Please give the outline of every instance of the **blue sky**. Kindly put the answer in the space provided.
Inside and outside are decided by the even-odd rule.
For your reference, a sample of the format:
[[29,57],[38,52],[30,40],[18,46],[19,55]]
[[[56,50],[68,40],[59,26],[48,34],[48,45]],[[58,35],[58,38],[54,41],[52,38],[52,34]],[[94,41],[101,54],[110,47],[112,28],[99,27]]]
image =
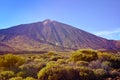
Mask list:
[[0,0],[0,29],[8,28],[9,27],[20,24],[23,24],[35,22],[42,21],[45,19],[50,19],[69,24],[80,29],[84,30],[89,32],[100,36],[105,38],[110,39],[120,40],[120,0]]

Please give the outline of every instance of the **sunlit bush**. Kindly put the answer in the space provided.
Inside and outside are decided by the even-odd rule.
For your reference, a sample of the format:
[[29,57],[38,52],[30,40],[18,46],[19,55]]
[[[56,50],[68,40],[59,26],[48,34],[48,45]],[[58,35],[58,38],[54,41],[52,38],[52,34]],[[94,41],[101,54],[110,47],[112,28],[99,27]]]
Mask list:
[[38,75],[38,79],[41,80],[80,80],[79,73],[80,72],[78,72],[72,68],[70,67],[56,66],[50,66],[52,67],[48,66],[50,67],[46,67],[39,71]]
[[96,60],[98,58],[97,53],[96,51],[88,49],[81,49],[83,50],[78,50],[72,54],[71,59],[73,61],[81,61],[81,60],[85,61],[89,61]]
[[15,74],[17,75],[15,76],[20,77],[25,77],[25,72],[21,71]]
[[87,67],[81,66],[83,67],[79,67],[75,69],[79,72],[79,74],[81,79],[84,80],[95,80],[95,76],[93,71],[91,71],[93,70]]
[[97,69],[93,71],[95,72],[94,73],[95,75],[97,80],[103,80],[104,77],[107,76],[107,72],[103,69]]
[[25,58],[22,57],[17,55],[9,54],[7,54],[0,57],[0,67],[4,67],[9,68],[17,67],[25,63]]
[[36,64],[32,65],[34,64],[26,64],[28,65],[24,65],[19,68],[21,68],[21,72],[19,73],[17,73],[17,75],[23,77],[24,78],[30,76],[36,78],[37,76],[37,72],[39,71],[37,67],[36,69],[36,66],[33,66]]
[[60,56],[51,56],[49,60],[52,61],[57,61],[58,59],[62,59],[62,57]]
[[102,66],[103,69],[109,71],[111,68],[111,62],[107,61],[103,61],[101,66]]
[[36,80],[36,79],[32,77],[28,77],[23,80]]
[[99,53],[98,56],[99,59],[105,61],[110,61],[111,62],[111,66],[114,68],[120,68],[120,56],[115,54],[107,53]]
[[67,63],[66,60],[62,59],[58,59],[57,62],[59,64],[66,64]]
[[48,52],[47,54],[50,56],[53,56],[58,55],[54,52]]
[[82,50],[78,50],[74,52],[70,52],[70,54],[66,52],[67,53],[62,53],[62,52],[59,54],[54,52],[50,52],[43,54],[30,54],[24,55],[26,54],[21,54],[21,56],[11,54],[1,55],[0,58],[0,80],[104,80],[109,77],[114,78],[117,76],[119,76],[120,72],[118,68],[120,68],[120,55],[116,54],[113,54],[105,52],[99,52],[94,50],[90,50],[84,49]]
[[108,61],[112,59],[114,56],[112,54],[105,52],[103,53],[98,53],[98,57],[100,60],[104,60]]
[[76,64],[78,66],[88,66],[89,63],[85,61],[77,61]]
[[8,79],[10,80],[23,80],[23,78],[21,77],[14,77],[12,78]]
[[0,79],[4,80],[8,80],[10,78],[14,77],[15,75],[16,74],[12,71],[4,71],[0,72]]

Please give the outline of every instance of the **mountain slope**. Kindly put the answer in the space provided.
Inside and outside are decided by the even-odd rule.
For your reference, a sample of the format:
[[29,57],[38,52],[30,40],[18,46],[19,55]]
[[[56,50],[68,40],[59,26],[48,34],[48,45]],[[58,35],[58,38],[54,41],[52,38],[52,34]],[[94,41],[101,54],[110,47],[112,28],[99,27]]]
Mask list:
[[[6,45],[10,47],[16,51],[51,51],[49,50],[62,51],[75,50],[77,49],[84,48],[101,49],[114,50],[118,49],[115,44],[114,41],[112,41],[96,36],[92,34],[76,28],[69,25],[65,24],[55,21],[50,20],[46,20],[44,21],[35,23],[25,24],[20,25],[16,26],[6,29],[4,29],[0,30],[0,43]],[[10,50],[6,48],[6,51],[8,51]],[[2,50],[0,47],[0,51]],[[1,44],[0,46],[1,48]]]

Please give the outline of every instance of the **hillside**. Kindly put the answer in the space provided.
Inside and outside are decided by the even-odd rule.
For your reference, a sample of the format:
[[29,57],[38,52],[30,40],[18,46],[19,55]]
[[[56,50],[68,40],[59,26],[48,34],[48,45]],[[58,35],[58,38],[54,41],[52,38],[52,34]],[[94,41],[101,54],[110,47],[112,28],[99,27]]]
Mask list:
[[[119,48],[118,44],[119,42],[116,43],[115,41],[105,39],[92,34],[82,30],[66,24],[60,22],[54,21],[48,19],[41,22],[32,23],[28,24],[23,24],[12,27],[5,29],[1,29],[0,32],[0,51],[10,51],[12,50],[13,52],[16,51],[65,51],[81,49],[86,48],[99,49],[114,50],[118,50]],[[4,50],[3,49],[4,47]]]

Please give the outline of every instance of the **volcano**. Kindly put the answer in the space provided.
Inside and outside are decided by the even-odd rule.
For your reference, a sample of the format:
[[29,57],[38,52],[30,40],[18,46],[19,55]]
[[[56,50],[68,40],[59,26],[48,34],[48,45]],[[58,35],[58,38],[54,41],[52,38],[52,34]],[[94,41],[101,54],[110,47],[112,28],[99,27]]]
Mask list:
[[120,49],[118,43],[120,43],[120,41],[109,40],[95,35],[80,29],[74,27],[57,21],[53,21],[48,19],[40,22],[39,22],[27,24],[23,24],[15,26],[5,29],[1,29],[0,32],[0,52],[6,52],[27,51],[31,52],[33,51],[37,52],[42,51],[67,51],[81,49],[93,49],[97,50],[101,49],[112,50],[116,50]]

